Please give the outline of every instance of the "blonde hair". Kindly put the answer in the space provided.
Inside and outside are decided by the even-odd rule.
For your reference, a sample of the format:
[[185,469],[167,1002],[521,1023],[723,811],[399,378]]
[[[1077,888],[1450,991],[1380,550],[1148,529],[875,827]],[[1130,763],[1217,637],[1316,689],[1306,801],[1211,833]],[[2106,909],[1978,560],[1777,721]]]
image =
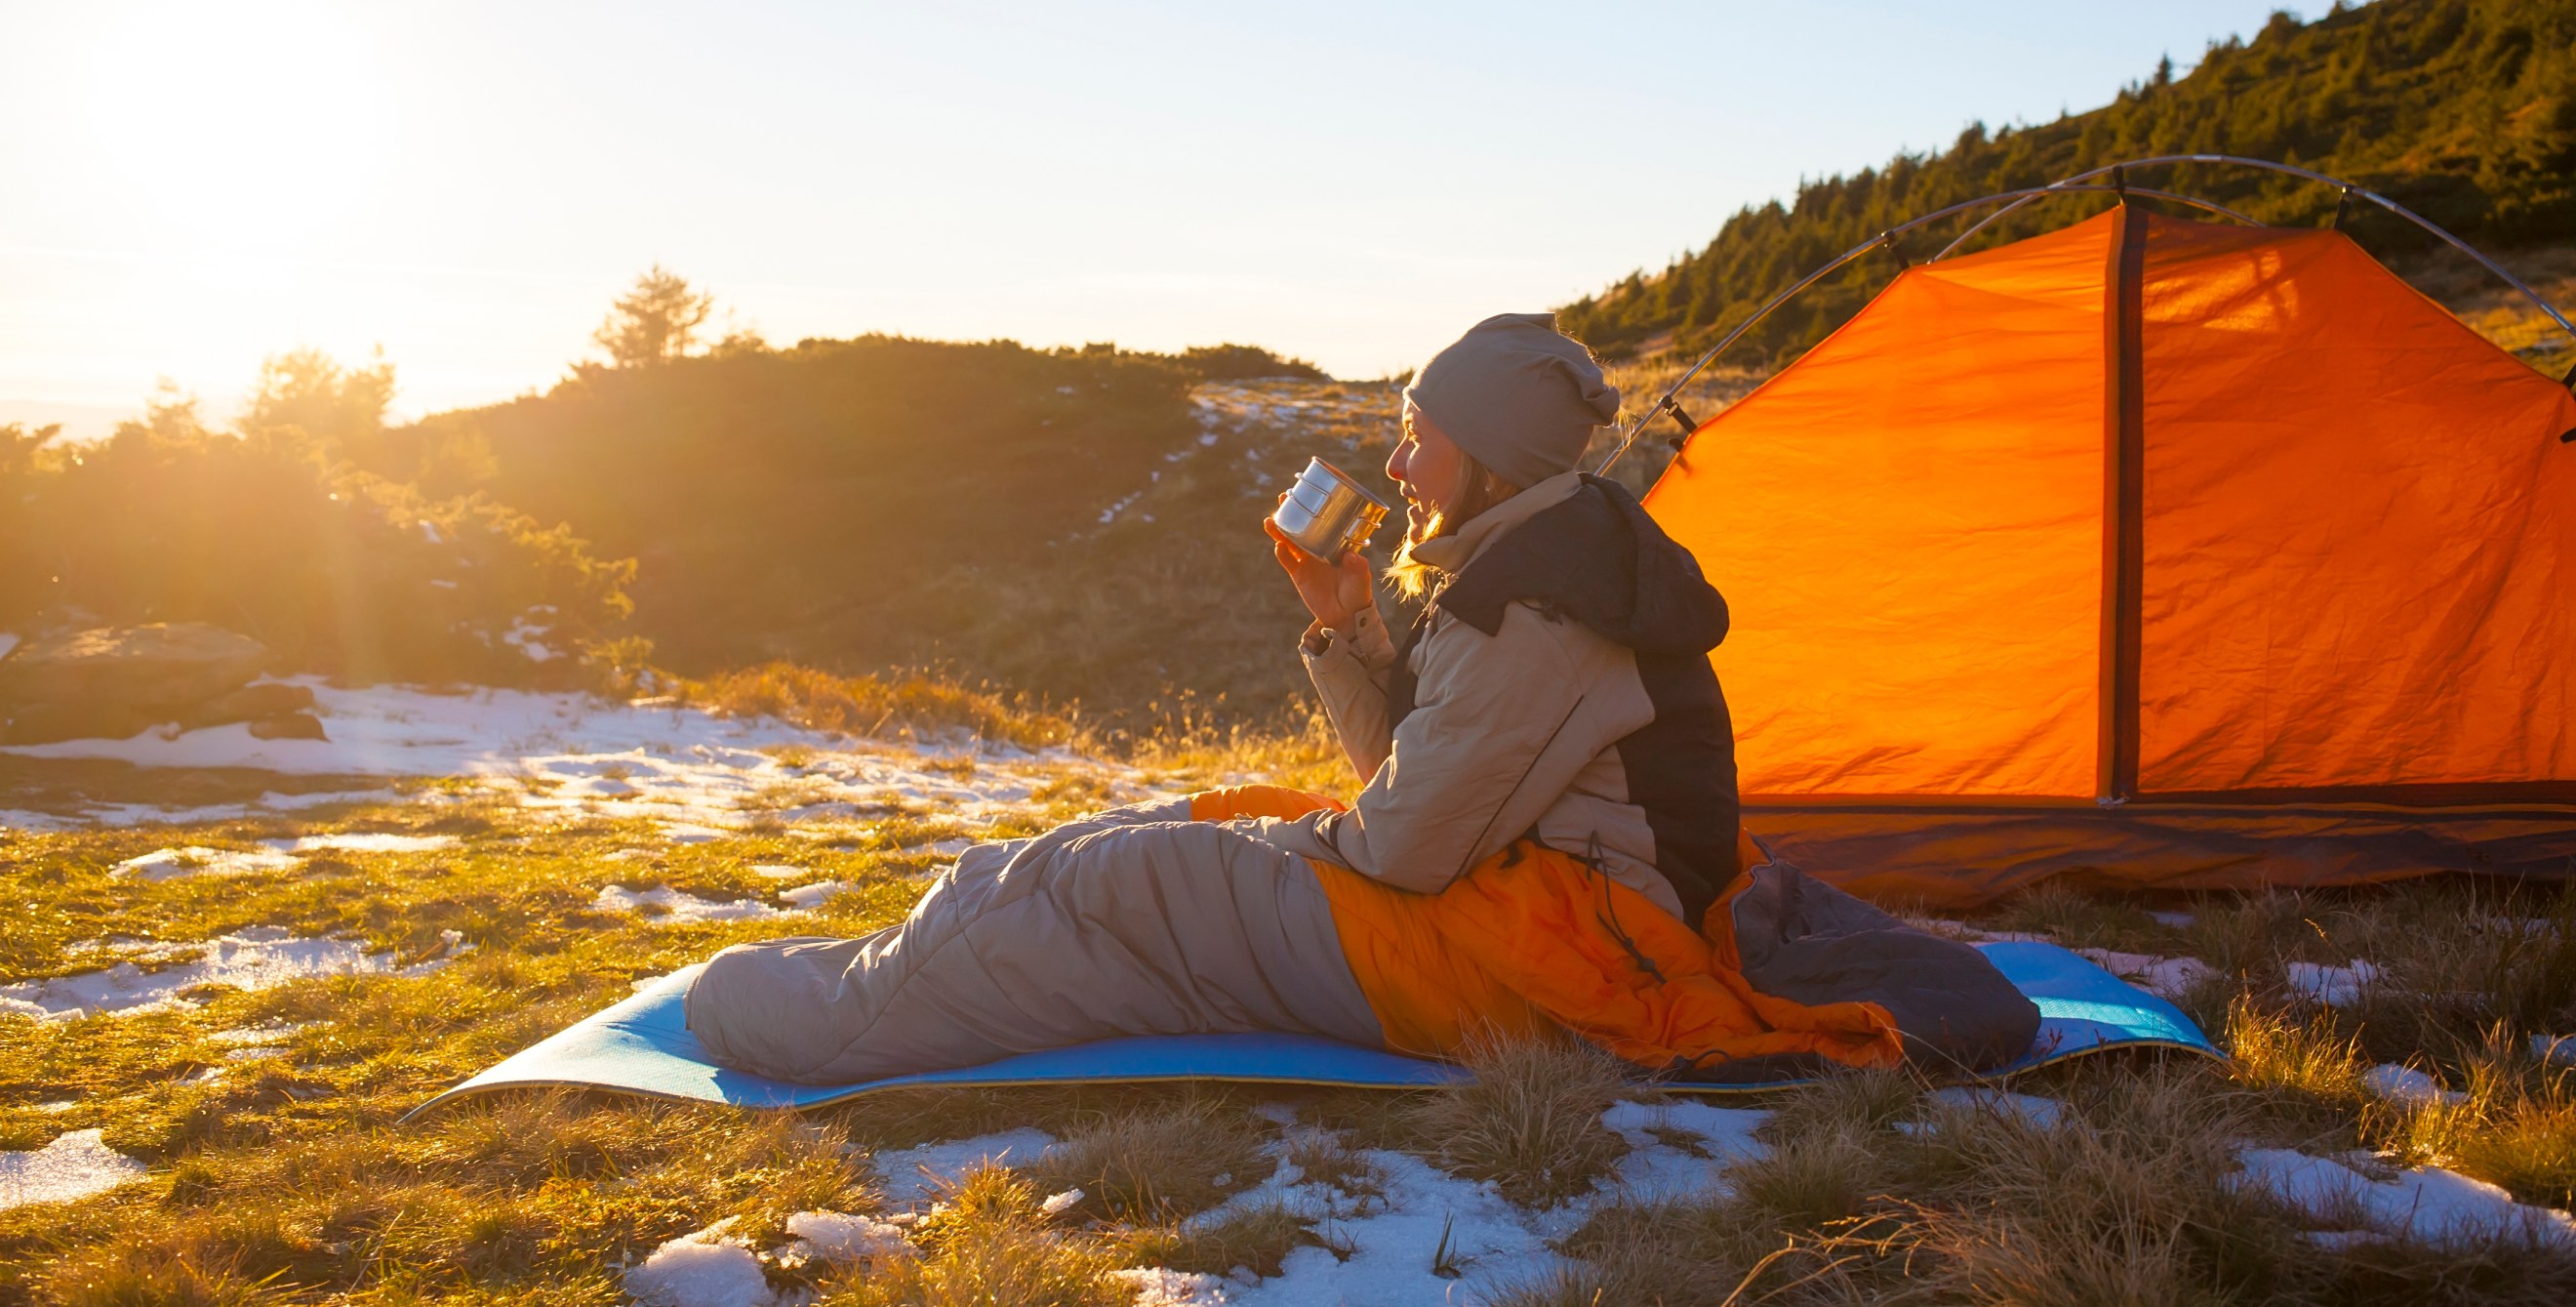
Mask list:
[[1461,490],[1454,507],[1433,514],[1418,537],[1409,533],[1385,572],[1385,580],[1405,600],[1420,600],[1433,589],[1439,569],[1415,559],[1412,552],[1421,542],[1448,536],[1479,515],[1518,494],[1521,488],[1507,481],[1472,456],[1461,453]]

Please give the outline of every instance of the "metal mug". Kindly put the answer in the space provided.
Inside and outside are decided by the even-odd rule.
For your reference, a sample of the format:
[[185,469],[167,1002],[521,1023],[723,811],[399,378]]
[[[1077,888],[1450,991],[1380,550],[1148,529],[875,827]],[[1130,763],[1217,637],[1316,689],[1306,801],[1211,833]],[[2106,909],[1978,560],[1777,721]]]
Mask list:
[[1340,470],[1314,457],[1296,479],[1271,519],[1288,539],[1305,552],[1328,563],[1338,563],[1345,552],[1364,546],[1392,508]]

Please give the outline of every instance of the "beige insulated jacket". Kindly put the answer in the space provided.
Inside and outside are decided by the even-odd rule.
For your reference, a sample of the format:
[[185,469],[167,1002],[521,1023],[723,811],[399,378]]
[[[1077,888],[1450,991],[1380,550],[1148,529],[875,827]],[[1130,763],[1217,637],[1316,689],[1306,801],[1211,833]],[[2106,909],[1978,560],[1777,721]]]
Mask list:
[[[1682,550],[1659,533],[1623,489],[1570,472],[1543,481],[1413,552],[1445,575],[1403,667],[1382,618],[1371,609],[1305,663],[1349,758],[1368,783],[1351,810],[1261,822],[1257,834],[1289,851],[1346,867],[1402,889],[1432,894],[1522,836],[1582,858],[1691,925],[1734,871],[1735,803],[1731,740],[1705,652],[1723,635],[1723,605]],[[1699,754],[1659,770],[1693,774],[1640,777],[1683,725],[1695,726]],[[1677,638],[1657,638],[1658,615],[1679,610],[1701,617]],[[1660,786],[1662,800],[1652,812],[1638,791]],[[1674,876],[1685,847],[1694,866]]]

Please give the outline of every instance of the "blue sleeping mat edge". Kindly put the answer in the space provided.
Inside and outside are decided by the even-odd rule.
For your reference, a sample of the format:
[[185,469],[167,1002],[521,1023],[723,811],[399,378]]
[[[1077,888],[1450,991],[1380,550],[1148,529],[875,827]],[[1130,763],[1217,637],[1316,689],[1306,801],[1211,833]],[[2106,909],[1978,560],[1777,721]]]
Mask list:
[[[792,1085],[713,1064],[683,1022],[683,996],[698,966],[650,981],[634,995],[523,1050],[413,1109],[405,1121],[460,1097],[512,1088],[577,1088],[759,1109],[802,1109],[893,1089],[1201,1080],[1330,1087],[1422,1088],[1468,1079],[1464,1067],[1299,1035],[1266,1033],[1129,1037],[1025,1054],[979,1066],[835,1086]],[[2223,1057],[2202,1031],[2166,1000],[2123,982],[2089,960],[2056,945],[2000,941],[1977,946],[2042,1012],[2042,1026],[2029,1054],[1983,1078],[1998,1079],[2088,1053],[2155,1046]],[[1769,1092],[1810,1080],[1718,1084],[1656,1081],[1667,1092],[1718,1094]]]

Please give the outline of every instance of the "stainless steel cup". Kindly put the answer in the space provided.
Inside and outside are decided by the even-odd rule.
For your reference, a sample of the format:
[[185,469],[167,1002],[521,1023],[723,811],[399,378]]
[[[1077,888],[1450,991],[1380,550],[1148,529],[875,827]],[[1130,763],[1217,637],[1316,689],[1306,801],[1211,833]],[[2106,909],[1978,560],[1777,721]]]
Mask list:
[[1333,466],[1315,457],[1298,476],[1271,519],[1285,536],[1307,553],[1329,563],[1338,563],[1345,552],[1364,545],[1389,513],[1391,507]]

